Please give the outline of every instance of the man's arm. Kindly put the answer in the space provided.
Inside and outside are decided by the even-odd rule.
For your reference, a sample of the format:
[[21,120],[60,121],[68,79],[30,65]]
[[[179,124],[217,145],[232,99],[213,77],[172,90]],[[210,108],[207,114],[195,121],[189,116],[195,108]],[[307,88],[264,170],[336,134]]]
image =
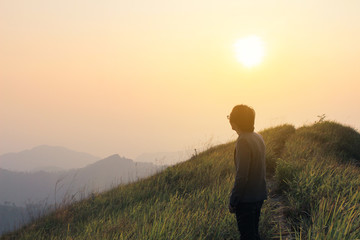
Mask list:
[[234,186],[231,193],[230,201],[230,205],[233,207],[237,206],[238,202],[243,198],[244,191],[246,187],[247,184],[250,165],[251,159],[251,152],[250,147],[246,140],[244,139],[240,139],[237,141],[235,158],[236,164],[236,174]]

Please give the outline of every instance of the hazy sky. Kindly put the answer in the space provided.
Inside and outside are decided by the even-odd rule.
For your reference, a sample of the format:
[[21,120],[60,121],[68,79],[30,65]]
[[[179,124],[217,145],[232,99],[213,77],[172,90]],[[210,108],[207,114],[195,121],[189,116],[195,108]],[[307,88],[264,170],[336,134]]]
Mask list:
[[[256,112],[256,131],[286,122],[298,126],[315,122],[318,115],[326,114],[327,118],[360,129],[359,89],[360,90],[360,1],[354,0],[281,1],[165,0],[98,1],[92,0],[66,0],[58,1],[42,0],[0,0],[0,154],[27,149],[41,144],[58,145],[104,157],[115,153],[132,158],[144,152],[173,151],[195,148],[212,139],[214,144],[226,142],[236,137],[226,118],[234,105],[243,103],[252,106]],[[264,61],[259,65],[250,69],[243,66],[235,59],[234,44],[239,38],[254,34],[264,41],[266,51]]]

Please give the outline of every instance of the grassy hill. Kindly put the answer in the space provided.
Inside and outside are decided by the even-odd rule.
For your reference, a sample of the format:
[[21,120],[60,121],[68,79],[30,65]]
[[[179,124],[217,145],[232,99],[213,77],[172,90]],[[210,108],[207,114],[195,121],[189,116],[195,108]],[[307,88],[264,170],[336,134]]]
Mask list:
[[[24,227],[18,231],[5,235],[0,239],[155,239],[238,239],[238,234],[234,215],[230,214],[227,209],[229,193],[232,187],[235,173],[233,163],[234,142],[213,147],[184,162],[168,168],[160,173],[135,183],[117,187],[107,192],[65,207]],[[291,237],[295,239],[360,239],[360,167],[360,134],[351,128],[332,122],[321,122],[310,126],[306,126],[296,129],[289,124],[267,129],[261,132],[267,144],[267,160],[269,199],[264,202],[260,221],[260,229],[263,239],[269,239]]]

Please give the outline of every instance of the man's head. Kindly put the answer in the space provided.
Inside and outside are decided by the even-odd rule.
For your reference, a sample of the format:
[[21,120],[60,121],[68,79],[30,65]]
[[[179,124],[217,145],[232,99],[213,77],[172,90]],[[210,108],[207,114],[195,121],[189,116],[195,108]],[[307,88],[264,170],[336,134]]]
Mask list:
[[234,128],[238,128],[241,132],[252,132],[254,131],[255,111],[250,107],[246,105],[236,105],[232,110],[232,111],[228,118],[229,118],[230,122],[234,130],[236,130]]

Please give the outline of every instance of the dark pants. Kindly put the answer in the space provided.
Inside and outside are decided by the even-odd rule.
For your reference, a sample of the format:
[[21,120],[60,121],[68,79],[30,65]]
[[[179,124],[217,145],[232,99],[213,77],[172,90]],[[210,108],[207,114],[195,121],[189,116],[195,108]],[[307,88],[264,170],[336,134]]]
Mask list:
[[241,236],[241,240],[260,240],[259,231],[258,231],[260,212],[264,201],[258,201],[260,202],[246,203],[240,203],[236,208],[236,217],[239,231]]

